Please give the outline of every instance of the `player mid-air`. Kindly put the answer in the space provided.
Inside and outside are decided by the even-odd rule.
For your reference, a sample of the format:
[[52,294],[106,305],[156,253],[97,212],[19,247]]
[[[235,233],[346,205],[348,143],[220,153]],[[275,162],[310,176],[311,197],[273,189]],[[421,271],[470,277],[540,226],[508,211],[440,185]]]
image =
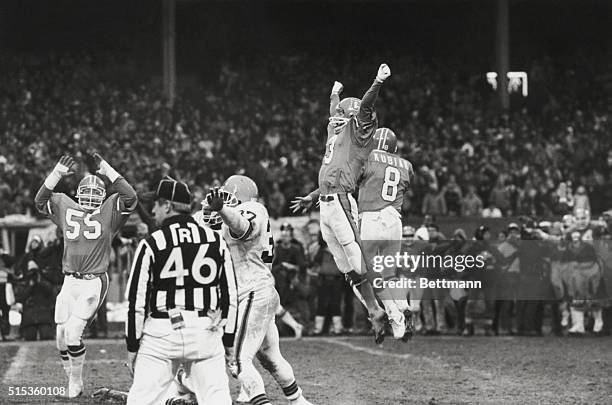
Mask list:
[[[223,221],[221,232],[228,245],[233,262],[237,279],[239,306],[238,315],[239,321],[235,346],[235,359],[228,359],[230,370],[238,379],[241,385],[241,400],[257,405],[269,404],[266,394],[263,379],[252,363],[255,356],[264,368],[268,370],[279,385],[290,403],[297,405],[311,405],[303,396],[301,388],[297,384],[291,365],[285,360],[280,351],[278,330],[275,323],[275,316],[280,304],[270,267],[273,259],[273,241],[267,209],[257,201],[258,191],[256,184],[246,176],[235,175],[228,178],[220,189],[215,189],[210,192],[203,203],[203,215],[195,218],[201,218],[207,223],[219,222],[218,217]],[[189,390],[189,376],[181,380],[185,387]]]
[[[401,209],[405,192],[414,174],[411,163],[397,155],[397,139],[395,133],[388,128],[378,128],[374,136],[375,148],[370,154],[364,165],[359,182],[359,192],[358,203],[361,220],[360,227],[364,253],[368,262],[371,263],[376,255],[393,257],[401,251],[402,234]],[[382,302],[389,317],[395,339],[407,340],[411,336],[413,331],[410,308],[407,299],[408,292],[407,288],[387,288],[385,283],[376,293]],[[381,278],[385,281],[397,280],[396,266],[388,267],[384,266],[380,274]],[[394,286],[401,283],[393,283]]]
[[137,205],[137,194],[123,177],[98,155],[93,154],[99,166],[98,173],[108,178],[116,192],[107,197],[105,183],[95,175],[87,175],[79,182],[77,194],[78,203],[64,193],[54,193],[53,191],[62,178],[71,175],[75,166],[74,160],[68,156],[62,156],[39,190],[35,198],[35,203],[38,210],[50,218],[62,231],[64,238],[64,249],[62,263],[62,270],[65,276],[61,290],[56,299],[55,314],[57,346],[60,352],[63,367],[69,380],[68,389],[68,396],[72,398],[81,395],[83,388],[82,372],[86,350],[82,340],[82,334],[88,323],[93,319],[105,297],[108,287],[108,269],[113,239]]
[[364,164],[370,153],[376,146],[372,139],[378,126],[378,122],[375,110],[375,103],[382,84],[391,74],[389,67],[385,64],[380,64],[375,80],[362,99],[348,97],[340,101],[339,95],[343,88],[341,83],[335,81],[330,98],[330,116],[327,131],[326,151],[323,158],[319,174],[319,188],[305,197],[297,197],[292,203],[293,212],[310,209],[317,198],[320,205],[320,223],[322,235],[328,246],[340,271],[351,281],[355,294],[364,304],[368,311],[375,335],[375,342],[383,342],[386,323],[386,313],[378,304],[371,282],[374,276],[365,260],[358,229],[357,204],[351,194],[355,191]]

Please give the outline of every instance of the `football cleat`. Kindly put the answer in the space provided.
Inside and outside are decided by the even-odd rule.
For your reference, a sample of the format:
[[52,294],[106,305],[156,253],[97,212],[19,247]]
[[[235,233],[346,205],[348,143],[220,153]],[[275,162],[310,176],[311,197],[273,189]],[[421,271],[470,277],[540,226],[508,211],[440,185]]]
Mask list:
[[389,322],[393,331],[393,335],[396,340],[402,339],[404,336],[406,331],[405,316],[400,312],[397,317],[389,317]]
[[75,398],[81,396],[83,392],[83,383],[82,379],[78,380],[76,379],[70,378],[69,382],[68,391],[68,397],[71,398]]
[[[224,183],[221,188],[222,191],[232,194],[237,199],[238,203],[241,203],[249,201],[256,201],[259,195],[257,186],[253,180],[246,176],[240,175],[231,175]],[[239,204],[236,203],[234,206]]]
[[387,315],[383,310],[379,315],[369,317],[374,332],[375,344],[382,344],[384,340],[385,336],[387,323],[388,319]]
[[412,312],[410,310],[406,310],[404,313],[405,325],[405,332],[403,337],[402,338],[402,342],[406,342],[411,339],[415,332],[415,326],[413,320]]
[[80,182],[77,189],[77,198],[80,206],[87,209],[98,209],[102,204],[106,195],[106,188],[104,182],[98,177],[94,175],[86,175]]

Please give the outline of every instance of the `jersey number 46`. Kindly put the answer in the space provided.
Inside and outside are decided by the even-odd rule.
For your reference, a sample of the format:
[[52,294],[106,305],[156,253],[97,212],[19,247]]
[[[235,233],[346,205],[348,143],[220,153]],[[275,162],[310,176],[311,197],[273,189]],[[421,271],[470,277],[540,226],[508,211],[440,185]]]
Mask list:
[[216,279],[218,267],[216,261],[211,257],[206,256],[210,244],[201,244],[198,250],[193,261],[190,269],[185,268],[181,247],[174,247],[160,273],[160,279],[172,278],[176,278],[176,286],[184,286],[184,278],[190,274],[194,281],[201,285],[209,285]]

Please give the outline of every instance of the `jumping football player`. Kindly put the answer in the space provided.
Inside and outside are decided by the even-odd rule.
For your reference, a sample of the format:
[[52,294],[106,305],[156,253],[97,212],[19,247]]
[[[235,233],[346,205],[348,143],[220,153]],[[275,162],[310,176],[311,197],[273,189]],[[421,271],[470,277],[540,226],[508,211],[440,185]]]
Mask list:
[[[360,179],[358,205],[361,218],[360,236],[363,244],[364,253],[368,263],[372,263],[374,256],[378,255],[394,257],[401,250],[402,234],[401,209],[404,193],[409,185],[414,173],[411,163],[397,155],[397,139],[395,133],[387,128],[378,128],[374,136],[375,149],[371,151],[365,164]],[[390,289],[384,287],[376,291],[384,306],[390,321],[395,338],[406,340],[411,336],[412,330],[411,316],[407,299],[408,288],[396,288]],[[397,280],[396,267],[386,267],[382,269],[381,276],[384,281]]]
[[340,271],[347,275],[357,296],[368,310],[375,334],[375,341],[379,343],[383,341],[386,321],[385,311],[379,306],[370,281],[373,276],[365,259],[358,231],[357,205],[351,194],[355,191],[362,168],[370,153],[376,146],[371,140],[378,126],[375,108],[375,103],[382,84],[391,74],[389,67],[385,64],[381,64],[374,82],[365,94],[362,100],[350,97],[339,101],[339,95],[343,88],[341,83],[335,82],[332,89],[326,150],[319,173],[319,188],[305,197],[297,197],[292,203],[293,212],[310,209],[318,198],[320,205],[320,222],[322,235],[329,248]]
[[57,346],[60,352],[63,367],[69,380],[68,389],[68,396],[72,398],[82,394],[83,387],[82,372],[86,350],[82,340],[83,331],[96,314],[107,293],[108,285],[108,271],[112,240],[136,207],[137,197],[136,193],[126,180],[98,154],[93,154],[99,166],[98,173],[108,178],[116,192],[107,198],[105,183],[96,175],[87,175],[79,183],[77,194],[78,204],[65,194],[52,192],[61,179],[72,174],[75,167],[75,161],[70,156],[62,156],[39,190],[35,198],[35,204],[38,210],[50,218],[64,234],[64,250],[62,264],[62,269],[65,276],[62,288],[56,299],[55,316]]
[[[297,384],[291,365],[284,359],[280,351],[278,330],[275,323],[275,315],[280,305],[280,301],[270,269],[273,257],[273,240],[271,232],[268,213],[265,207],[257,201],[258,191],[256,184],[246,176],[234,175],[227,179],[221,188],[212,190],[205,198],[203,221],[209,223],[214,222],[216,215],[211,215],[211,211],[217,213],[223,223],[221,231],[228,245],[234,264],[238,287],[239,304],[237,337],[234,350],[235,359],[228,359],[231,373],[240,380],[242,394],[247,396],[238,399],[257,405],[269,404],[265,391],[263,380],[253,364],[254,356],[258,358],[263,367],[267,369],[282,389],[288,401],[296,405],[311,405],[303,396],[301,388]],[[188,388],[189,380],[183,378],[183,384]]]

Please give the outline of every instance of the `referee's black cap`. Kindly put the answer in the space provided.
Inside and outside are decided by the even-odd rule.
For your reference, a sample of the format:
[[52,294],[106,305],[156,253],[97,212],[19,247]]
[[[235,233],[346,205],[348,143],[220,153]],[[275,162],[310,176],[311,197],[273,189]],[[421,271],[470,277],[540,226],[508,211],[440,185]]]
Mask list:
[[155,200],[164,199],[172,202],[185,204],[189,205],[191,202],[191,194],[188,187],[185,183],[173,179],[165,178],[160,181],[157,190],[155,194]]

